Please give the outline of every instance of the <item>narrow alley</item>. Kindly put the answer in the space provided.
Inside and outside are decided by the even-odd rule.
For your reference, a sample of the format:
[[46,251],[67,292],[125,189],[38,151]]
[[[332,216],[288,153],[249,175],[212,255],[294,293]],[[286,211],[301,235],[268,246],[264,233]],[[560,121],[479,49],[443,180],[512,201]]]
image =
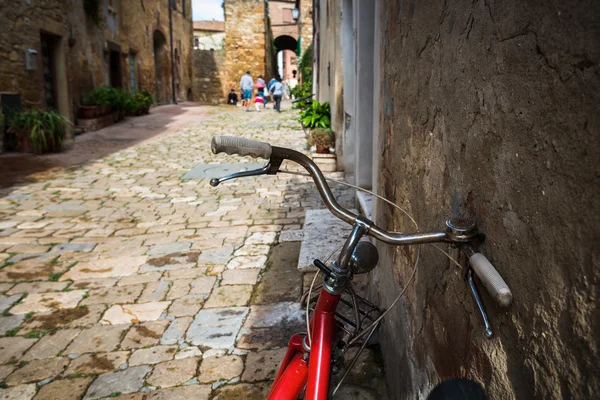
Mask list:
[[[217,188],[209,187],[207,176],[235,164],[259,162],[255,159],[211,154],[210,137],[225,134],[252,138],[305,151],[305,135],[297,121],[297,111],[246,113],[238,108],[191,106],[168,106],[176,117],[155,130],[148,139],[94,159],[34,176],[0,190],[0,307],[0,364],[1,399],[93,399],[111,397],[122,399],[264,399],[291,334],[305,329],[304,314],[298,303],[306,280],[296,267],[305,210],[325,208],[308,178],[284,174],[226,182]],[[339,398],[387,398],[377,349],[365,351]],[[127,137],[132,134],[126,121],[89,137]],[[331,187],[340,202],[351,207],[355,195],[349,190]],[[152,114],[135,120],[142,126],[161,120],[155,109]],[[76,145],[75,154],[85,148],[85,143]]]

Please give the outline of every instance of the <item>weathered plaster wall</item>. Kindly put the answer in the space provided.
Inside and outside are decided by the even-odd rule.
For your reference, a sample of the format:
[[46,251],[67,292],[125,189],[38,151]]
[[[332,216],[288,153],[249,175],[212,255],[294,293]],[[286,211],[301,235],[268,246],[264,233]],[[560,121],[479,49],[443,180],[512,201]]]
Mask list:
[[[513,289],[514,305],[504,312],[482,293],[497,337],[490,341],[484,338],[481,319],[463,278],[463,273],[434,248],[424,245],[415,284],[408,288],[406,299],[388,317],[380,333],[392,398],[418,398],[440,379],[466,375],[483,383],[491,399],[597,398],[600,391],[598,353],[600,269],[599,230],[599,161],[600,47],[599,2],[567,0],[563,2],[447,1],[438,0],[412,1],[390,0],[383,15],[382,128],[380,192],[411,211],[422,230],[439,228],[453,211],[476,215],[488,241],[482,249]],[[387,307],[409,277],[415,252],[382,246],[382,264],[373,274],[372,295]],[[378,220],[389,229],[405,231],[414,229],[406,218],[386,207]]]
[[[231,88],[227,88],[224,86],[226,78],[225,63],[225,50],[218,51],[204,50],[194,50],[193,54],[194,60],[193,66],[195,73],[193,81],[193,100],[199,102],[209,104],[217,104],[226,103],[228,93]],[[237,93],[239,98],[239,85],[232,87]]]
[[352,65],[344,64],[342,58],[342,48],[337,44],[341,43],[342,23],[341,2],[322,2],[320,5],[319,16],[320,43],[315,50],[319,52],[318,59],[318,83],[317,100],[321,102],[329,102],[331,107],[331,126],[336,136],[336,142],[335,147],[337,156],[338,168],[342,171],[344,118],[343,104],[343,68],[353,68]]
[[267,37],[266,16],[266,3],[261,0],[226,0],[225,5],[226,47],[226,66],[227,74],[226,87],[239,89],[240,78],[249,70],[255,81],[259,75],[267,76],[267,64],[271,62],[266,56]]

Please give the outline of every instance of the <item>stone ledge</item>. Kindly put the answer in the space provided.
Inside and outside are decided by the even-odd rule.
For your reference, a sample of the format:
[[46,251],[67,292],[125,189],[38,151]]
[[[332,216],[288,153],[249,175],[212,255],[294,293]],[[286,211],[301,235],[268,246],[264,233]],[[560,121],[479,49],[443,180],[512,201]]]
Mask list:
[[[304,233],[299,256],[298,269],[303,272],[316,270],[313,264],[313,260],[317,258],[322,260],[338,247],[342,245],[351,231],[352,227],[334,216],[328,209],[323,210],[308,210],[306,214],[304,228]],[[358,214],[357,210],[352,209],[351,212]]]
[[77,123],[75,129],[79,130],[83,133],[96,131],[101,129],[107,126],[114,124],[114,119],[112,114],[110,114],[105,116],[97,118],[91,119],[77,119],[76,121]]
[[315,152],[311,152],[311,157],[315,163],[320,168],[322,172],[335,172],[337,169],[336,154],[332,153],[328,154],[317,153]]

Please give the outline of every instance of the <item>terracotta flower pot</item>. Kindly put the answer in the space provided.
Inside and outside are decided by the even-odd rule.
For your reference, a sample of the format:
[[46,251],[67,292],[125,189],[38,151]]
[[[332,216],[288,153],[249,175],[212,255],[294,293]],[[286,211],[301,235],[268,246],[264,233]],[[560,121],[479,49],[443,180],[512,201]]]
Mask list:
[[18,136],[19,152],[26,153],[31,153],[42,154],[60,151],[61,150],[56,142],[52,138],[48,137],[46,139],[46,144],[38,151],[34,146],[30,137],[28,133],[24,132],[20,132]]
[[97,117],[99,115],[100,107],[95,105],[83,105],[85,106],[80,106],[79,110],[79,114],[82,119],[93,119]]
[[330,150],[329,146],[323,145],[317,145],[316,148],[316,152],[320,154],[329,154]]

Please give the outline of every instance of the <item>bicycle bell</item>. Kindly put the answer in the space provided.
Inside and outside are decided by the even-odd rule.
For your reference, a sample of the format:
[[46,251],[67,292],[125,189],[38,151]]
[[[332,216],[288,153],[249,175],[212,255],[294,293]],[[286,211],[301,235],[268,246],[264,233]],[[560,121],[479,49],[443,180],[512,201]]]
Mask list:
[[361,241],[356,246],[351,256],[348,264],[351,271],[355,274],[367,273],[376,267],[379,257],[377,248],[371,242],[365,241]]

